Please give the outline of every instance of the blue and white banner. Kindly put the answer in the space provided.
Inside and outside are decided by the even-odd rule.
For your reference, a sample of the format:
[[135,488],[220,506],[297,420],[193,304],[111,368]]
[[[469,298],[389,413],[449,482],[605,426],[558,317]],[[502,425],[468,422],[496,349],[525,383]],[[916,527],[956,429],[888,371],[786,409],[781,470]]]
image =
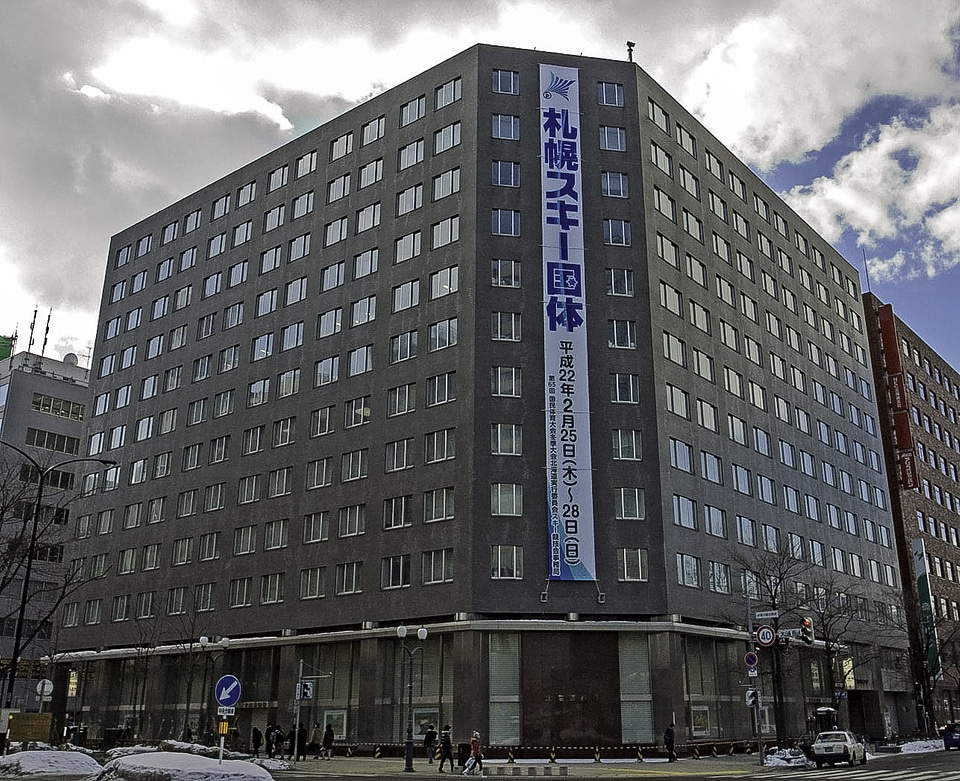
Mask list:
[[549,560],[549,577],[553,580],[596,580],[587,352],[582,193],[580,154],[579,69],[540,64],[541,125],[541,169],[544,301],[544,344]]

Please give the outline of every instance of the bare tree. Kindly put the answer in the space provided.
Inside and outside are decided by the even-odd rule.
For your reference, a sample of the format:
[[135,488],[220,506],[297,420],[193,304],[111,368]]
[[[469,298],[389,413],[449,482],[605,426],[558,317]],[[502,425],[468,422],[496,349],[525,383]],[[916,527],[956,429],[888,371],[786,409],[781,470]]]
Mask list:
[[[875,630],[862,619],[867,598],[854,579],[846,577],[811,562],[806,551],[791,542],[780,542],[774,547],[757,549],[738,547],[732,553],[731,560],[740,571],[744,605],[740,609],[776,611],[778,617],[772,621],[779,638],[770,648],[771,674],[774,713],[778,743],[783,746],[787,739],[786,684],[789,665],[811,659],[811,652],[821,654],[820,661],[813,660],[826,674],[828,688],[837,680],[844,680],[844,665],[849,669],[858,664],[866,664],[876,660]],[[806,618],[810,618],[817,641],[808,646],[798,631]],[[800,687],[800,699],[805,703],[807,671],[789,678]],[[798,639],[782,639],[784,628],[800,635]]]
[[[25,620],[21,628],[20,655],[36,657],[50,653],[51,624],[54,614],[83,583],[84,573],[76,567],[64,566],[63,547],[70,535],[69,508],[75,498],[75,474],[51,468],[45,476],[46,490],[37,514],[38,473],[37,469],[6,449],[0,449],[0,621],[16,620],[20,610],[28,561],[33,550],[29,583],[27,587]],[[10,659],[0,662],[0,672],[6,688]],[[23,666],[32,675],[38,671]]]

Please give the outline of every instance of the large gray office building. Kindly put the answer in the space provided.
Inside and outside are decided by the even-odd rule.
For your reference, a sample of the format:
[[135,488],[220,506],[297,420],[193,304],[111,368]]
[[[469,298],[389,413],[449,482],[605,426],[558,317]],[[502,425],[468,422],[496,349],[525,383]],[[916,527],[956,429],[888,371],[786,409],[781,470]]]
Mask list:
[[[94,359],[89,454],[121,460],[120,480],[87,475],[74,560],[89,584],[62,612],[63,702],[95,734],[127,727],[148,738],[204,729],[212,712],[211,680],[235,673],[243,689],[235,718],[242,734],[269,721],[333,722],[340,739],[368,746],[400,742],[407,722],[451,724],[457,741],[478,729],[490,745],[533,746],[650,744],[675,720],[681,743],[750,738],[754,727],[801,734],[816,706],[836,707],[843,724],[875,736],[906,729],[910,687],[901,672],[900,587],[857,272],[635,63],[478,45],[385,92],[117,234],[111,244]],[[797,633],[803,616],[842,616],[843,628],[814,618],[823,642],[779,649],[780,682],[772,680],[774,651],[762,647],[754,671],[743,663],[754,622]],[[743,703],[754,685],[764,692],[754,712]]]

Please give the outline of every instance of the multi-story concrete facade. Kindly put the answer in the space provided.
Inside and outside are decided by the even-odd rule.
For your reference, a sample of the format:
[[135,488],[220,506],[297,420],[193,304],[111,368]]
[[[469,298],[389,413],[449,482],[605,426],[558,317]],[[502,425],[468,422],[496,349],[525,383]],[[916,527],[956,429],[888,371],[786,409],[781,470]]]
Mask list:
[[[77,465],[69,462],[80,452],[84,435],[83,426],[88,391],[89,371],[79,366],[74,355],[62,361],[23,351],[0,361],[0,521],[4,552],[0,559],[0,614],[2,618],[0,702],[30,711],[40,708],[37,681],[51,672],[43,659],[56,649],[56,636],[51,630],[53,612],[71,587],[62,570],[63,546],[71,536]],[[14,650],[38,495],[39,473],[26,458],[30,457],[45,470],[36,527],[35,555],[30,563],[28,597],[20,627],[20,650],[13,696],[9,696],[9,664]]]
[[960,718],[960,519],[960,492],[957,467],[960,456],[960,375],[926,342],[894,314],[892,306],[882,303],[874,294],[865,293],[864,304],[880,406],[880,424],[891,482],[891,503],[894,513],[907,622],[910,632],[911,667],[921,719],[940,725]]
[[[478,45],[344,114],[118,234],[112,239],[94,359],[92,430],[87,452],[123,458],[117,490],[101,492],[91,476],[74,559],[94,579],[63,613],[76,687],[68,703],[96,730],[131,725],[146,734],[171,734],[209,713],[209,677],[224,670],[241,678],[240,726],[292,720],[299,660],[316,685],[313,699],[299,702],[303,721],[336,721],[344,738],[365,744],[400,740],[410,694],[417,722],[451,723],[458,738],[478,728],[491,743],[535,745],[649,743],[675,720],[685,739],[748,738],[753,730],[743,692],[759,679],[769,698],[770,652],[763,650],[757,679],[744,666],[749,613],[778,608],[781,629],[796,628],[806,612],[839,603],[850,626],[831,648],[785,649],[782,730],[798,735],[814,706],[840,704],[844,721],[875,736],[896,728],[910,693],[895,668],[904,639],[875,631],[876,611],[899,612],[899,579],[856,271],[636,64]],[[761,563],[771,558],[788,572],[772,605]],[[408,659],[396,636],[400,624],[429,630]],[[229,648],[196,644],[200,638],[230,637]]]

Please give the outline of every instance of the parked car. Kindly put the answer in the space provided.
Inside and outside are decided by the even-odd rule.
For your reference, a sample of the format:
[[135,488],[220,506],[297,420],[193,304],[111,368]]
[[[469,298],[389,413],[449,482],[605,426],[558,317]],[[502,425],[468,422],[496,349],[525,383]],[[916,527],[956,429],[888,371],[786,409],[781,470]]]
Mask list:
[[956,748],[960,749],[960,722],[948,723],[944,728],[943,733],[943,739],[944,749],[948,750],[952,748]]
[[867,760],[865,746],[856,736],[847,731],[834,730],[819,733],[811,747],[811,757],[819,769],[825,764],[834,765],[841,762],[848,762],[851,766],[858,762],[865,765]]

